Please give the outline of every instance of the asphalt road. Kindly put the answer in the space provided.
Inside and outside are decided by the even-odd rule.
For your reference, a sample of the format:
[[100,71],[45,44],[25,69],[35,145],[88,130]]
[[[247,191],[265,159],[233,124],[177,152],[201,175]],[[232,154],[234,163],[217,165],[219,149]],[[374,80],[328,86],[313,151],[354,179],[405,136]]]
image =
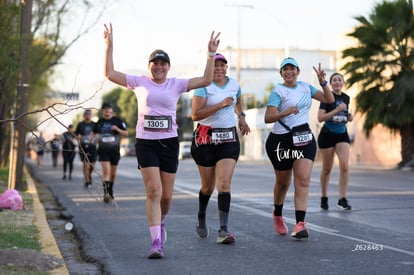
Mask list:
[[[310,231],[310,237],[306,240],[295,240],[288,236],[279,236],[274,232],[271,214],[274,177],[271,165],[267,162],[239,162],[233,177],[232,188],[232,199],[229,229],[236,237],[235,245],[220,245],[215,243],[218,226],[217,195],[213,194],[207,213],[207,220],[211,235],[206,239],[200,239],[195,232],[196,215],[198,206],[199,175],[194,163],[190,158],[180,161],[172,207],[166,221],[168,236],[163,260],[149,260],[145,257],[149,249],[150,240],[145,211],[145,192],[142,178],[136,167],[135,157],[123,157],[120,163],[114,190],[116,201],[105,205],[102,200],[102,191],[98,174],[94,174],[94,185],[86,190],[82,182],[80,160],[76,158],[75,172],[72,181],[62,180],[61,167],[53,169],[46,158],[44,166],[37,169],[37,177],[52,190],[53,194],[71,218],[76,234],[80,236],[85,257],[98,262],[103,268],[104,274],[413,274],[414,266],[414,172],[353,167],[350,172],[350,184],[347,197],[354,210],[344,211],[336,208],[338,170],[334,170],[331,178],[329,211],[320,210],[319,172],[321,168],[316,164],[313,171],[308,210],[306,218]],[[294,227],[293,185],[285,203],[284,213],[290,232]]]

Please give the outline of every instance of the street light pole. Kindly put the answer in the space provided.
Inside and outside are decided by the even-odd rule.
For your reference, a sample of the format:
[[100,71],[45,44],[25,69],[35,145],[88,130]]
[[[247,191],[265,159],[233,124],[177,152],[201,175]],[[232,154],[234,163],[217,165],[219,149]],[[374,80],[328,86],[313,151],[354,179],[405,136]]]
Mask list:
[[240,19],[241,17],[240,13],[241,13],[240,9],[240,5],[238,6],[237,7],[237,20],[238,24],[237,35],[237,57],[236,70],[236,74],[238,83],[240,83],[241,77],[240,78],[241,62],[241,23]]
[[241,78],[240,74],[241,68],[241,23],[241,8],[247,8],[254,9],[254,6],[252,5],[238,4],[234,4],[230,5],[225,5],[231,7],[236,7],[237,9],[237,20],[238,24],[237,33],[237,57],[236,70],[237,80],[240,84],[241,82]]
[[279,25],[283,28],[283,35],[284,51],[285,57],[288,57],[290,55],[289,44],[288,38],[286,30],[288,29],[288,26],[284,23],[277,19],[274,15],[269,12],[269,10],[263,8],[259,8],[253,7],[255,9],[259,11],[261,11],[265,13],[270,17]]

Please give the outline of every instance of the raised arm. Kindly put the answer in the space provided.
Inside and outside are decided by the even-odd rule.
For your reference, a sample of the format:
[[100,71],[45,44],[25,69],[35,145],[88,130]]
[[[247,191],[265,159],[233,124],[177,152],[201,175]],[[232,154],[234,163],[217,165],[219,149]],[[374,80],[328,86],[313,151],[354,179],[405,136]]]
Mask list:
[[324,70],[322,68],[321,70],[321,65],[320,62],[318,68],[313,67],[313,68],[317,75],[318,79],[323,91],[318,90],[318,91],[313,97],[318,100],[324,103],[333,103],[335,100],[332,92],[329,86],[327,81],[325,79],[326,74]]
[[204,75],[200,77],[190,78],[189,83],[188,89],[190,90],[210,85],[213,79],[215,62],[214,59],[215,54],[218,48],[220,42],[219,38],[220,34],[220,31],[216,36],[214,31],[212,31],[210,39],[208,45],[208,54],[207,63],[205,68]]
[[108,27],[105,23],[104,27],[105,27],[104,33],[104,37],[106,44],[105,54],[104,67],[104,74],[106,78],[115,83],[122,86],[126,87],[126,75],[123,73],[117,71],[116,72],[114,68],[113,55],[113,30],[111,22]]

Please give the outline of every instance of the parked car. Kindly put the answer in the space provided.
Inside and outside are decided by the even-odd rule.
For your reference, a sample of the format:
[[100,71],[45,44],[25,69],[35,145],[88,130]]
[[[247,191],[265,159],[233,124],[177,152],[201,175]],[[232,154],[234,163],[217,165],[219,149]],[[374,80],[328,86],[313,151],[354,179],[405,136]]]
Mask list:
[[191,158],[191,141],[181,141],[179,144],[179,159]]
[[122,157],[127,156],[136,156],[135,146],[133,145],[121,144],[120,150],[120,154]]

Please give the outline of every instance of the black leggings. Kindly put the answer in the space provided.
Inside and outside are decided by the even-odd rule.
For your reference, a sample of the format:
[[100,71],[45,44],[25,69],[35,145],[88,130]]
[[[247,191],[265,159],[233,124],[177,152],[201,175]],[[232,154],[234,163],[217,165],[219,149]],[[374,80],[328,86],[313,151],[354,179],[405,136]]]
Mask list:
[[73,163],[75,156],[75,152],[73,151],[64,151],[62,152],[63,158],[63,172],[65,176],[67,170],[67,166],[69,166],[69,175],[71,175],[73,170]]

